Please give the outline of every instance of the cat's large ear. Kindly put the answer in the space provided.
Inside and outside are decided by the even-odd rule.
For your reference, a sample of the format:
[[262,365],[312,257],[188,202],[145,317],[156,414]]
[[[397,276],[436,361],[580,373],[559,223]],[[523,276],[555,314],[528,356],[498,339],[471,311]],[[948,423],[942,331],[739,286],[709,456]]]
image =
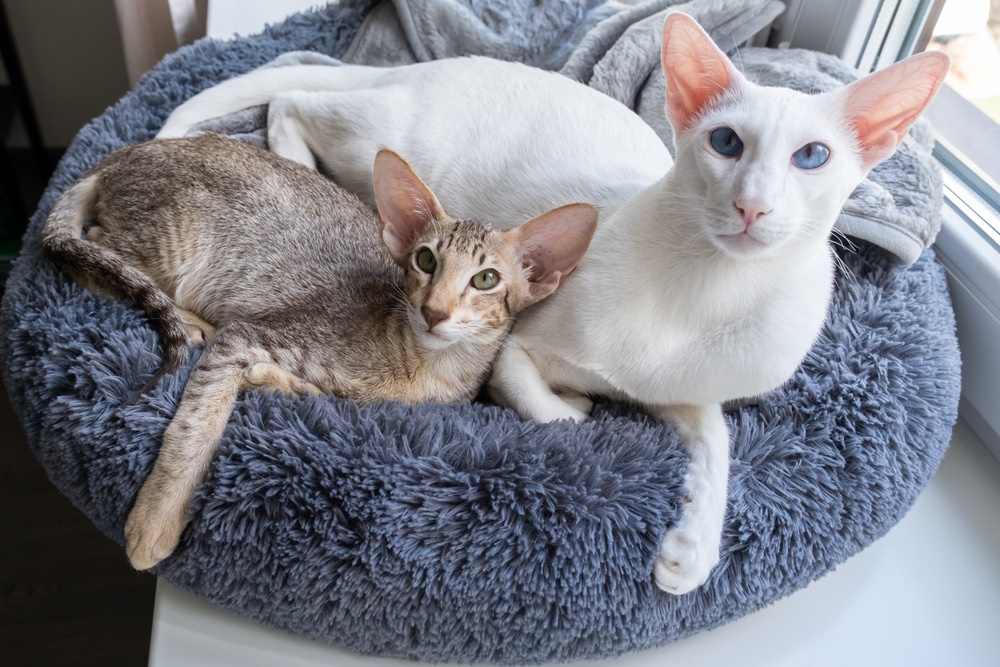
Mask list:
[[523,307],[539,301],[554,292],[559,286],[562,280],[574,270],[586,251],[596,229],[598,217],[598,209],[588,204],[579,203],[566,205],[535,217],[514,229],[504,232],[505,238],[514,244],[524,266],[529,269],[529,295]]
[[933,98],[948,72],[950,58],[942,52],[925,52],[910,57],[893,65],[863,78],[831,94],[843,96],[843,106],[846,117],[856,134],[864,168],[868,169],[892,155],[910,127]]
[[675,131],[682,132],[720,96],[741,81],[742,77],[725,54],[717,47],[709,35],[690,17],[682,13],[675,12],[668,15],[664,22],[661,57],[666,85],[666,113]]
[[445,219],[447,215],[435,196],[405,160],[391,150],[381,149],[376,155],[373,172],[375,201],[379,217],[382,239],[390,253],[397,262],[404,262],[409,253],[416,238],[428,224],[435,220]]

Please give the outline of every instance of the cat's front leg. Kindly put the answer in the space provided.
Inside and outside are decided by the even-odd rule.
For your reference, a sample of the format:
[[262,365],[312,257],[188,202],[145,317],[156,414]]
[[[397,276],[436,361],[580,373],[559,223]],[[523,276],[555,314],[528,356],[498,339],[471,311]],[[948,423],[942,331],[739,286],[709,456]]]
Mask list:
[[[496,359],[491,376],[488,382],[488,391],[493,400],[513,408],[523,418],[545,423],[562,419],[572,419],[582,423],[589,415],[554,393],[527,352],[517,342],[515,337],[511,337]],[[581,402],[580,406],[584,408],[586,404]]]
[[191,373],[175,415],[165,431],[162,444],[151,473],[142,486],[125,525],[126,552],[134,568],[142,570],[152,567],[171,554],[176,548],[188,519],[190,501],[208,469],[225,429],[246,369],[256,362],[271,361],[267,354],[258,350],[249,350],[239,335],[241,326],[232,324],[221,327]]
[[[188,519],[190,500],[205,475],[231,411],[237,388],[233,382],[230,391],[221,392],[199,386],[195,368],[177,412],[165,432],[162,445],[152,471],[142,486],[125,524],[126,552],[131,563],[138,571],[151,568],[174,552]],[[200,397],[202,390],[207,395],[203,401]]]
[[653,412],[660,418],[674,424],[690,459],[684,482],[684,497],[681,518],[666,533],[653,569],[655,583],[663,590],[678,595],[686,593],[705,583],[718,560],[727,499],[729,466],[729,432],[719,405],[703,406],[674,406],[653,408]]
[[[190,495],[194,490],[185,463],[170,453],[185,449],[179,441],[183,436],[179,432],[181,428],[175,425],[176,417],[165,433],[160,455],[150,475],[143,484],[125,525],[126,552],[132,566],[138,570],[149,569],[171,554],[177,547],[186,522]],[[160,462],[165,454],[175,461],[167,465]]]

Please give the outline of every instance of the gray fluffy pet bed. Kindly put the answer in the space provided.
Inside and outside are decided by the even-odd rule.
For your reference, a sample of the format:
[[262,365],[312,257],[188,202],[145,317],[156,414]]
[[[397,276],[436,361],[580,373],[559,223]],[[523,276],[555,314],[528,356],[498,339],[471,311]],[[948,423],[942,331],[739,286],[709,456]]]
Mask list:
[[[664,643],[738,618],[801,588],[878,539],[903,516],[936,469],[944,453],[958,409],[959,357],[944,273],[928,250],[906,267],[890,262],[881,249],[863,243],[844,258],[827,326],[800,370],[784,387],[729,415],[733,461],[721,561],[706,586],[683,597],[664,594],[651,581],[651,565],[663,533],[677,518],[686,459],[672,428],[625,404],[599,403],[590,423],[537,425],[493,404],[406,407],[388,402],[364,408],[330,397],[288,398],[253,390],[240,398],[212,468],[198,493],[179,550],[156,569],[158,575],[233,612],[269,625],[368,654],[447,662],[532,663],[612,656]],[[66,280],[40,252],[39,231],[55,200],[83,171],[122,145],[151,138],[174,106],[204,87],[297,48],[342,56],[360,26],[364,9],[349,3],[294,17],[260,35],[227,42],[204,41],[167,58],[128,95],[81,131],[67,152],[30,223],[23,249],[7,284],[1,310],[3,379],[37,456],[55,484],[109,537],[123,545],[123,525],[181,395],[190,366],[163,379],[142,401],[118,409],[159,368],[161,348],[150,322],[128,304],[99,297]]]

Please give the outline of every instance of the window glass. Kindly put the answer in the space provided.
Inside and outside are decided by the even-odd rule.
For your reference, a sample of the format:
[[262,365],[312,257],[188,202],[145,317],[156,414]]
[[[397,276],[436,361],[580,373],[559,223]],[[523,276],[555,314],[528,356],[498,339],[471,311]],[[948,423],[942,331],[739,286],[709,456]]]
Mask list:
[[927,112],[939,137],[939,147],[935,152],[945,165],[954,172],[968,189],[967,196],[990,207],[983,219],[995,239],[1000,229],[995,212],[1000,208],[1000,81],[1000,0],[945,0],[936,19],[932,11],[933,27],[925,33],[930,36],[925,49],[944,51],[952,57],[952,65],[945,84]]
[[950,88],[970,102],[995,122],[1000,123],[1000,48],[1000,2],[988,0],[949,0],[944,6],[932,31],[932,38],[926,49],[944,51],[951,55],[953,62],[947,81]]

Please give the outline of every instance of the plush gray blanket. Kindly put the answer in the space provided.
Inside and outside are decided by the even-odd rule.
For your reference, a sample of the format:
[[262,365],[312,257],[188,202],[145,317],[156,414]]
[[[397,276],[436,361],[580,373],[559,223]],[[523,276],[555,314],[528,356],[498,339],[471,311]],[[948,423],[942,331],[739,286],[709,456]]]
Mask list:
[[[381,0],[368,15],[342,62],[388,66],[462,55],[482,55],[523,62],[560,72],[611,96],[639,113],[672,149],[672,132],[664,113],[664,84],[659,55],[663,19],[667,11],[684,11],[698,20],[750,79],[762,85],[784,86],[807,92],[826,91],[856,79],[858,73],[833,56],[809,51],[736,48],[771,22],[784,8],[778,0],[651,0],[631,6],[612,1],[589,0],[538,2],[531,0],[512,0],[502,3],[458,2],[454,0]],[[896,262],[911,264],[932,244],[940,228],[941,175],[931,155],[933,139],[928,122],[921,120],[912,129],[896,155],[875,168],[850,197],[835,225],[840,233],[881,246]],[[253,110],[199,125],[198,130],[211,130],[263,144],[265,112]],[[320,65],[338,62],[307,52],[286,54],[268,66],[310,63]]]

